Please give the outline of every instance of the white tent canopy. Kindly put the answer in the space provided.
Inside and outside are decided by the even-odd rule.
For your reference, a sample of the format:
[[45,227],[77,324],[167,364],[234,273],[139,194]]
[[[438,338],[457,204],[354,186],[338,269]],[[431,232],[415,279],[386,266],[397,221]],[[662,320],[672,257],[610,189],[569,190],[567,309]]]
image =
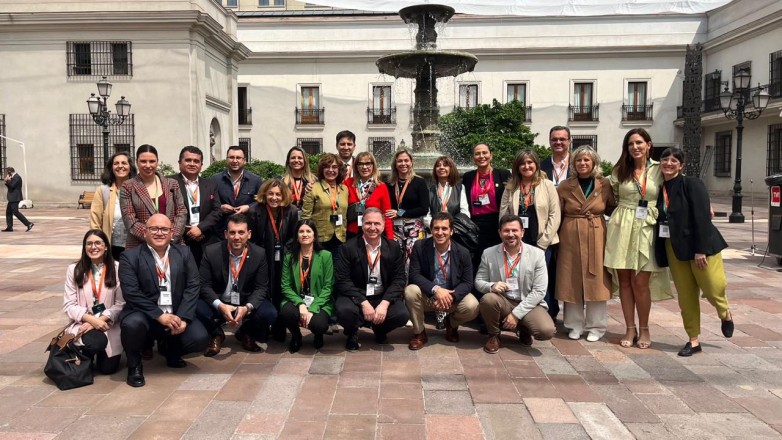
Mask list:
[[433,1],[419,0],[415,1],[403,0],[308,0],[308,3],[338,8],[382,12],[396,12],[405,7],[426,3],[441,4],[453,7],[457,13],[480,15],[554,16],[583,16],[661,14],[669,13],[680,14],[690,14],[703,13],[720,7],[731,2],[733,0],[692,0],[684,1],[662,0],[447,0]]

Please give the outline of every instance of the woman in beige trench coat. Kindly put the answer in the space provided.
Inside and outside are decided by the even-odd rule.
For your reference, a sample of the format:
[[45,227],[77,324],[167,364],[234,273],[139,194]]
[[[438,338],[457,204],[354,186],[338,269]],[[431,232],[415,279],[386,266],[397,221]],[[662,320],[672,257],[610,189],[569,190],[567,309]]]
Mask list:
[[570,330],[569,335],[570,339],[579,339],[584,331],[588,331],[587,340],[591,342],[597,341],[605,334],[607,318],[606,302],[611,298],[611,277],[603,265],[606,236],[606,223],[603,214],[610,214],[616,204],[611,187],[607,179],[601,176],[600,159],[596,151],[588,146],[581,146],[572,153],[570,164],[571,170],[570,177],[557,188],[563,221],[559,230],[560,243],[557,264],[556,298],[564,303],[564,326]]

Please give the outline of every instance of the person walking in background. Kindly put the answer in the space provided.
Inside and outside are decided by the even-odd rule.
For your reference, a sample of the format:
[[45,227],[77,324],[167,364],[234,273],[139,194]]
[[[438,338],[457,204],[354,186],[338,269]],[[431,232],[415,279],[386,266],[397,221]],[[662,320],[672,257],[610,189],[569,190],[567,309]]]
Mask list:
[[90,218],[91,229],[101,229],[109,239],[113,258],[118,261],[119,256],[124,249],[127,237],[127,231],[122,218],[120,196],[122,186],[125,181],[136,176],[137,171],[134,163],[131,159],[129,153],[123,152],[117,152],[106,162],[104,171],[101,177],[102,185],[97,188],[91,205]]
[[571,154],[571,176],[560,184],[557,189],[563,219],[559,231],[560,246],[557,267],[556,298],[564,303],[564,326],[570,330],[569,338],[579,339],[584,331],[588,332],[587,341],[596,342],[605,334],[607,323],[607,302],[611,297],[611,279],[604,264],[606,224],[603,215],[612,213],[615,202],[609,180],[601,176],[600,158],[596,151],[589,146],[581,146]]
[[656,252],[658,264],[669,266],[677,292],[682,318],[689,340],[677,355],[687,357],[703,351],[699,342],[700,326],[700,292],[714,306],[721,321],[721,331],[726,338],[732,337],[734,326],[726,294],[727,282],[721,252],[728,245],[710,219],[710,204],[708,192],[699,178],[681,174],[685,161],[683,150],[676,148],[668,148],[661,155],[661,170],[664,180],[662,198],[658,197],[657,206],[660,214]]
[[35,224],[31,222],[19,211],[19,203],[23,200],[22,189],[22,179],[15,171],[13,167],[6,168],[6,175],[4,181],[8,191],[6,213],[6,218],[7,228],[2,230],[2,232],[13,232],[13,217],[15,216],[26,227],[26,231],[30,231]]
[[[622,152],[609,180],[617,203],[607,227],[607,241],[605,255],[605,267],[616,270],[618,279],[620,299],[627,331],[620,341],[622,347],[631,347],[637,342],[638,348],[646,349],[652,346],[648,323],[652,300],[672,298],[672,294],[667,273],[657,265],[654,256],[654,233],[658,215],[657,200],[662,179],[659,163],[650,158],[652,143],[650,135],[644,128],[637,128],[627,131],[622,144]],[[636,310],[638,315],[639,328],[634,327]]]

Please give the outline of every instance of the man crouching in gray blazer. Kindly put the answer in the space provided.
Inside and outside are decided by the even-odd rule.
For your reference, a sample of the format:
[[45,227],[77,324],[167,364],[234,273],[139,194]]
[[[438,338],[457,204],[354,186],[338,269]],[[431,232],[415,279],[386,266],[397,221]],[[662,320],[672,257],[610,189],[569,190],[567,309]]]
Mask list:
[[500,334],[502,329],[518,332],[520,343],[531,346],[533,337],[538,340],[550,340],[556,332],[555,325],[548,313],[545,298],[548,280],[544,251],[532,246],[522,244],[522,238],[524,231],[520,217],[513,215],[505,215],[500,220],[499,231],[503,243],[489,248],[483,252],[475,281],[476,288],[485,295],[480,300],[480,311],[489,333],[489,338],[484,347],[484,351],[491,354],[497,353],[501,347]]

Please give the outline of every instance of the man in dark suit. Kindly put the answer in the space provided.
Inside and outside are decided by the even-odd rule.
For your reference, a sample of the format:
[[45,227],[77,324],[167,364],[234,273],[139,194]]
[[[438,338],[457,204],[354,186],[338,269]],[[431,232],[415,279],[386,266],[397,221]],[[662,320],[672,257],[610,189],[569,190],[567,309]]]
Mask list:
[[385,219],[383,214],[378,208],[367,208],[364,214],[362,227],[363,235],[353,238],[340,247],[339,254],[336,264],[335,290],[339,296],[336,300],[336,313],[347,337],[346,349],[353,353],[360,348],[357,332],[361,326],[371,326],[374,330],[376,342],[382,344],[387,343],[387,334],[394,329],[405,325],[410,316],[402,300],[402,293],[405,287],[406,277],[403,252],[395,241],[387,239],[383,234]]
[[255,198],[259,191],[262,181],[260,177],[251,172],[244,169],[247,162],[246,152],[241,147],[233,145],[228,148],[226,159],[227,165],[226,171],[219,173],[212,178],[216,183],[221,205],[222,216],[218,226],[219,231],[225,230],[227,216],[236,213],[247,214],[251,207],[258,205]]
[[431,222],[432,237],[416,242],[411,253],[409,271],[409,284],[404,290],[406,304],[413,326],[414,335],[409,344],[409,350],[419,350],[429,341],[424,326],[424,311],[436,311],[440,313],[448,313],[444,320],[447,340],[455,343],[459,341],[458,330],[459,325],[475,319],[479,312],[479,302],[470,292],[473,286],[472,265],[469,250],[451,240],[453,233],[452,216],[446,212],[433,214]]
[[151,216],[146,223],[145,244],[123,252],[120,259],[119,276],[124,298],[126,302],[120,318],[122,344],[126,353],[128,370],[127,383],[135,388],[145,385],[141,359],[141,352],[149,335],[165,343],[166,349],[167,365],[172,368],[185,368],[187,363],[180,357],[185,354],[204,351],[208,342],[208,335],[205,328],[194,316],[200,289],[198,270],[192,255],[186,246],[172,244],[173,229],[170,221],[165,215],[157,213]]
[[221,327],[226,322],[234,326],[240,326],[235,334],[244,349],[251,352],[257,352],[262,349],[256,344],[256,340],[261,338],[261,334],[277,317],[277,311],[269,300],[269,283],[266,257],[263,249],[249,242],[251,235],[247,217],[243,214],[234,214],[228,218],[227,230],[224,232],[226,241],[212,244],[206,247],[200,270],[201,284],[201,295],[197,307],[197,317],[205,326],[211,337],[211,341],[204,354],[208,357],[214,356],[220,352],[225,335]]
[[31,222],[19,211],[19,203],[23,200],[22,189],[22,179],[15,171],[13,167],[7,167],[7,175],[3,178],[8,191],[6,213],[6,218],[7,228],[2,230],[2,232],[13,232],[13,217],[15,216],[26,227],[26,231],[30,231],[35,224]]
[[181,151],[179,157],[179,165],[180,173],[173,177],[179,183],[179,187],[188,209],[188,216],[185,225],[184,242],[190,249],[198,266],[200,265],[204,248],[210,244],[220,241],[220,235],[216,228],[221,217],[220,202],[215,181],[208,179],[199,179],[203,163],[203,152],[195,146],[186,146]]

